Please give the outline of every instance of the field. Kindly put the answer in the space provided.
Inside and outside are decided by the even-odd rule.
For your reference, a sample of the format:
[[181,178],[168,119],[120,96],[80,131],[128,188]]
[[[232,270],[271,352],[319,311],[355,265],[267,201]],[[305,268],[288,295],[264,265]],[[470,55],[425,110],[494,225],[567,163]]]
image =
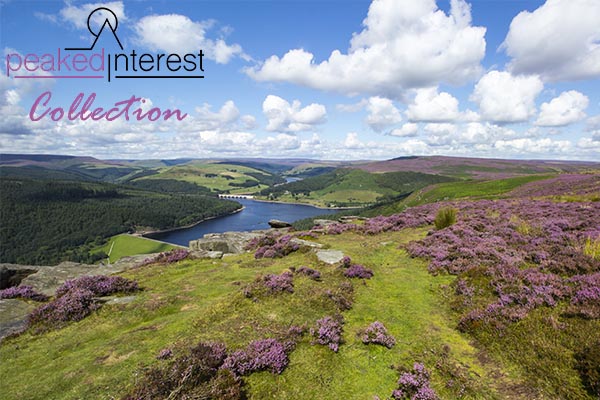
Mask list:
[[254,193],[268,187],[268,183],[275,181],[272,175],[263,171],[241,165],[236,165],[217,163],[193,162],[182,165],[171,166],[158,169],[157,174],[147,176],[139,179],[172,179],[188,182],[211,189],[212,191],[236,193]]
[[91,251],[92,253],[101,252],[101,251],[108,255],[111,263],[116,261],[123,257],[141,254],[147,254],[165,252],[176,248],[177,247],[169,244],[141,237],[129,235],[130,234],[122,234],[111,237],[106,244],[98,248]]

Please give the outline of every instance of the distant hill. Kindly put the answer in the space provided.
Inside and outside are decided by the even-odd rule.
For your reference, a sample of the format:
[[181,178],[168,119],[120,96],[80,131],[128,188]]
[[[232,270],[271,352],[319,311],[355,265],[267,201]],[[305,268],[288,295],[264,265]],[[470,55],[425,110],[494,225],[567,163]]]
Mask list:
[[386,172],[409,171],[450,176],[460,178],[483,179],[499,179],[523,175],[568,172],[576,172],[590,168],[600,169],[600,163],[571,161],[523,160],[511,160],[455,157],[437,156],[418,156],[414,157],[401,157],[389,160],[372,162],[355,166],[369,172]]

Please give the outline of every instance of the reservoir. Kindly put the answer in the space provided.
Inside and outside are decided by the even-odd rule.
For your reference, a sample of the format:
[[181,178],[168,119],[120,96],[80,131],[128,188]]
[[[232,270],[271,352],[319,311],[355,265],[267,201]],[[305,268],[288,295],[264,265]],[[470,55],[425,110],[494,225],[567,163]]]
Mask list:
[[322,209],[305,205],[278,203],[263,202],[246,199],[235,199],[245,207],[241,212],[205,221],[192,227],[173,231],[154,234],[147,236],[166,242],[184,246],[188,246],[189,241],[202,238],[204,234],[211,233],[220,233],[230,231],[249,231],[269,228],[268,221],[272,219],[276,219],[292,223],[298,220],[325,214],[331,214],[339,212],[341,210],[329,209]]

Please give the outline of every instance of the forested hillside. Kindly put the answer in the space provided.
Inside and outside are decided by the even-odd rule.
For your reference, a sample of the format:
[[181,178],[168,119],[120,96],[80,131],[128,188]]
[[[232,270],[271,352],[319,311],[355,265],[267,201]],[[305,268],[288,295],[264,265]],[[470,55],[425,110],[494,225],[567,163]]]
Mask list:
[[238,203],[201,195],[159,193],[134,189],[119,185],[100,183],[15,179],[1,178],[0,183],[0,221],[0,262],[13,262],[29,264],[54,264],[65,259],[87,262],[95,261],[83,244],[94,245],[101,244],[104,239],[113,235],[138,229],[164,229],[188,225],[207,218],[229,213],[240,207]]

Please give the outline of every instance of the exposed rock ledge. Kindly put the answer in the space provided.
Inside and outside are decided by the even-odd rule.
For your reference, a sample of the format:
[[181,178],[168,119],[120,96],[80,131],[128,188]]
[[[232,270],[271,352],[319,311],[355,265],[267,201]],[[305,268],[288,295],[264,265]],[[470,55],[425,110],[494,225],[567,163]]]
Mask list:
[[[50,296],[54,295],[57,288],[67,280],[86,275],[108,275],[121,272],[143,263],[150,255],[146,254],[122,258],[118,261],[110,265],[89,265],[70,262],[64,262],[55,266],[27,266],[12,264],[0,264],[0,282],[6,286],[27,285],[31,286],[40,292]],[[27,316],[36,306],[19,299],[0,299],[0,339],[14,333],[18,332],[25,327]]]

